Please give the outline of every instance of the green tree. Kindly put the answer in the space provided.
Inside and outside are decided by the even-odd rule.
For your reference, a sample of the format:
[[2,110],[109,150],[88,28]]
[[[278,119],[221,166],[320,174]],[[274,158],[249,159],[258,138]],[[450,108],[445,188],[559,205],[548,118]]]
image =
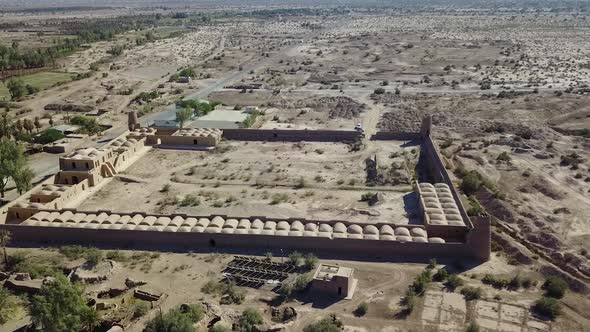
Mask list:
[[311,324],[307,326],[302,330],[305,332],[340,332],[342,329],[342,324],[339,320],[334,317],[330,318],[325,318],[315,323]]
[[0,191],[1,197],[5,197],[5,189],[9,179],[11,178],[15,179],[22,172],[26,165],[26,161],[22,147],[17,143],[8,139],[4,138],[0,140]]
[[244,310],[238,321],[238,331],[243,332],[249,332],[254,331],[254,326],[263,323],[263,319],[261,313],[257,309],[249,308]]
[[13,78],[8,81],[6,85],[10,95],[12,99],[20,98],[21,97],[25,96],[28,92],[25,84],[22,79]]
[[543,297],[537,301],[533,307],[533,310],[538,314],[549,318],[554,319],[561,313],[561,307],[559,303],[555,298],[547,297]]
[[63,138],[65,137],[63,133],[57,130],[53,129],[48,129],[43,132],[37,137],[35,139],[36,142],[42,144],[48,144]]
[[10,294],[5,288],[0,288],[0,325],[4,324],[5,323],[9,320]]
[[12,238],[12,235],[10,231],[1,228],[0,233],[0,247],[2,248],[3,252],[3,260],[5,264],[8,264],[8,257],[6,249]]
[[85,116],[75,116],[70,120],[70,124],[80,126],[80,131],[84,133],[91,134],[95,134],[101,132],[103,129],[97,122],[94,118],[92,118]]
[[100,318],[97,311],[93,308],[87,307],[86,309],[82,310],[81,317],[81,321],[82,325],[86,331],[93,332],[95,327],[97,326],[100,320]]
[[361,302],[357,307],[354,313],[358,316],[365,316],[368,311],[368,304],[365,302]]
[[311,270],[315,268],[316,267],[318,263],[318,259],[314,254],[310,253],[308,253],[304,258],[304,265],[307,270]]
[[39,117],[35,117],[34,120],[33,125],[36,129],[38,134],[40,128],[41,128],[40,120]]
[[83,288],[79,285],[70,283],[65,276],[57,275],[53,281],[48,283],[43,286],[37,295],[33,296],[31,303],[30,313],[33,321],[38,327],[41,326],[44,332],[62,332],[67,331],[76,332],[87,326],[91,314],[87,311],[91,310],[86,304],[83,294]]
[[165,314],[159,314],[153,319],[146,323],[146,326],[143,332],[195,332],[196,330],[193,325],[195,323],[199,321],[203,318],[203,311],[201,306],[195,305],[183,306],[180,308],[176,308],[169,311]]
[[481,187],[482,183],[480,176],[475,172],[468,172],[463,178],[461,184],[461,189],[466,193],[464,194],[470,195],[474,194]]
[[297,251],[293,251],[293,252],[289,254],[288,259],[289,257],[289,261],[292,265],[297,266],[301,265],[303,259],[303,255]]
[[15,132],[15,136],[19,135],[22,132],[23,128],[23,123],[21,119],[17,119],[14,124],[13,127]]
[[28,167],[22,167],[14,176],[13,174],[13,179],[15,182],[18,193],[21,195],[26,192],[32,188],[32,181],[34,177],[34,172]]
[[562,298],[569,287],[565,280],[559,277],[553,276],[547,279],[544,284],[543,288],[546,292],[547,296],[555,298]]
[[193,110],[189,108],[183,108],[185,109],[177,110],[176,113],[176,122],[179,123],[180,128],[183,128],[184,124],[192,118],[193,114]]
[[9,116],[9,110],[7,107],[5,113],[3,113],[0,119],[0,138],[10,138],[12,134],[12,125],[13,127],[12,121]]
[[[28,119],[24,119],[23,124],[23,128],[30,134],[32,134],[33,129],[35,128],[35,124],[32,120]],[[35,121],[39,121],[38,120],[37,116]]]

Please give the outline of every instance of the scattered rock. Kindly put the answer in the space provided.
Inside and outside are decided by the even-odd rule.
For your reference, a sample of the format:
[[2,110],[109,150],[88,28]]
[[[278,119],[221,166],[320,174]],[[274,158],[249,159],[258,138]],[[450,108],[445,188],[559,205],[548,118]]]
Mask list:
[[126,278],[125,283],[125,284],[127,287],[128,288],[133,288],[145,285],[147,283],[143,281],[135,280],[128,278]]
[[29,273],[15,273],[14,275],[14,279],[18,281],[22,281],[31,280]]

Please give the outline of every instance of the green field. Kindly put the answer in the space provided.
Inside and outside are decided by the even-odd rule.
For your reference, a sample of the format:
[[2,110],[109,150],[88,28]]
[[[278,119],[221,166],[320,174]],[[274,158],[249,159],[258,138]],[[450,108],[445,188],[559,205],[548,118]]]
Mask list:
[[[41,90],[49,88],[53,86],[58,83],[68,82],[72,80],[73,75],[69,73],[51,71],[47,71],[19,77],[26,83]],[[0,83],[0,100],[10,100],[10,96],[7,88],[4,82]]]

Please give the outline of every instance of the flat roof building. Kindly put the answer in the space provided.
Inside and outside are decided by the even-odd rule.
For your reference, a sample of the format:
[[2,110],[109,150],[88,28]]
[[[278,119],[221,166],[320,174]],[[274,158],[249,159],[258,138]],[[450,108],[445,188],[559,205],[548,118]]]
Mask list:
[[357,280],[353,278],[354,269],[349,267],[344,267],[336,265],[320,264],[315,273],[311,285],[312,292],[335,297],[351,299],[356,288]]

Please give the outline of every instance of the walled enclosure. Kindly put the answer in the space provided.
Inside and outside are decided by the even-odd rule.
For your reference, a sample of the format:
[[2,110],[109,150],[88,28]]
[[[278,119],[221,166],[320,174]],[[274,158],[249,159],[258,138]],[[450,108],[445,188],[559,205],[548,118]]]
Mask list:
[[[325,221],[294,219],[275,219],[268,217],[235,218],[223,216],[151,215],[143,213],[119,213],[108,211],[86,212],[64,209],[62,204],[57,207],[51,205],[52,199],[43,205],[33,205],[40,196],[33,194],[43,188],[37,188],[20,198],[16,204],[9,204],[6,223],[0,227],[9,229],[17,241],[43,243],[75,243],[116,246],[155,246],[162,245],[195,250],[248,248],[260,250],[281,249],[316,250],[316,254],[344,254],[348,256],[399,259],[406,257],[472,258],[482,262],[490,258],[490,226],[488,218],[474,218],[473,223],[467,215],[430,135],[430,118],[426,118],[421,133],[378,133],[374,139],[420,138],[425,161],[435,180],[434,184],[416,184],[425,225],[396,225],[381,223],[363,226],[345,221]],[[130,160],[145,144],[164,144],[162,137],[176,137],[193,140],[193,134],[179,135],[179,130],[168,131],[150,128],[137,129],[131,133],[126,133],[101,150],[80,150],[60,160],[61,169],[54,181],[59,184],[81,174],[88,175],[77,184],[69,185],[80,191],[84,191],[127,167]],[[224,137],[230,139],[285,141],[317,140],[326,141],[353,141],[360,138],[358,132],[265,130],[242,129],[223,132]],[[198,135],[204,135],[218,142],[222,134],[220,130],[194,131]],[[442,211],[444,222],[438,224],[438,213]],[[431,201],[432,193],[436,194],[437,202]],[[428,211],[433,208],[441,211]]]

